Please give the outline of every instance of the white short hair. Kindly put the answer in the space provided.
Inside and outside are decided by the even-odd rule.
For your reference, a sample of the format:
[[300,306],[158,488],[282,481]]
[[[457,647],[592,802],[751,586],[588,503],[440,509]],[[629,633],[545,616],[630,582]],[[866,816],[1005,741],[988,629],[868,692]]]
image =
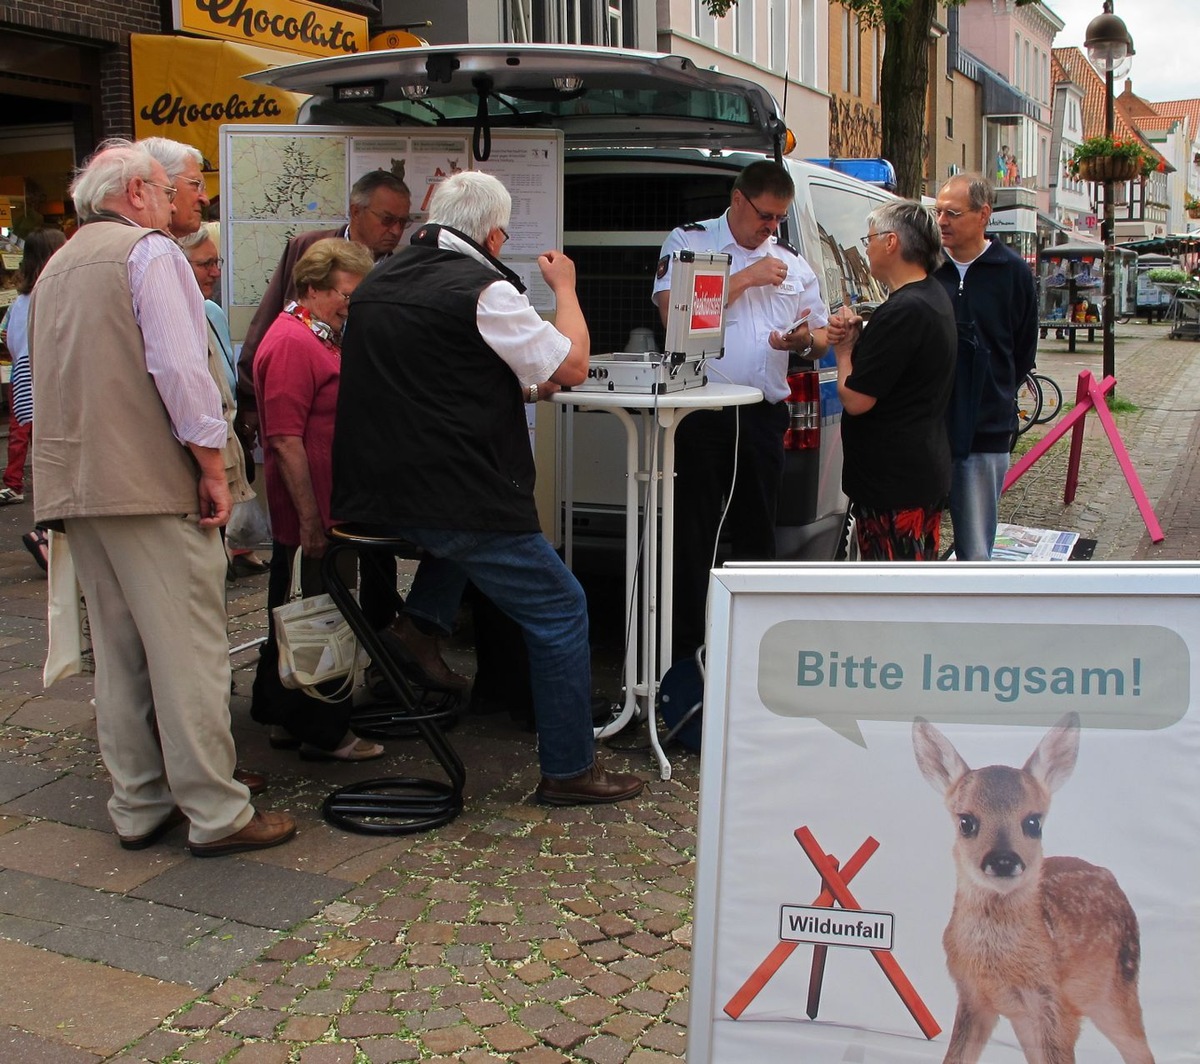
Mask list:
[[511,196],[503,184],[495,176],[477,171],[460,171],[438,185],[431,201],[428,222],[453,227],[481,245],[492,230],[507,227],[511,217]]
[[102,210],[106,201],[115,196],[123,195],[130,181],[137,177],[150,182],[154,172],[154,159],[142,147],[127,140],[114,138],[105,141],[76,173],[69,190],[81,221],[86,222]]
[[203,166],[203,155],[197,148],[167,138],[154,136],[142,139],[136,143],[163,166],[169,181],[173,182],[184,171],[189,161],[194,161],[202,170]]
[[176,238],[178,245],[186,252],[191,250],[208,240],[212,240],[215,247],[217,240],[207,223],[201,223],[196,232]]

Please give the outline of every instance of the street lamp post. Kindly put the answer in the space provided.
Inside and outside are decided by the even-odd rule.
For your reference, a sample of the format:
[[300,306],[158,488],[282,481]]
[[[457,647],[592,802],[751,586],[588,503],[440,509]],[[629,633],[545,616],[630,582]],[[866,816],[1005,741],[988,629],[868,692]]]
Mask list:
[[[1105,134],[1111,141],[1114,131],[1114,68],[1135,53],[1132,39],[1123,21],[1112,13],[1112,0],[1103,0],[1103,13],[1089,23],[1085,36],[1085,45],[1092,63],[1105,71]],[[1107,177],[1103,183],[1104,209],[1102,231],[1104,250],[1102,322],[1103,350],[1103,377],[1115,376],[1115,220],[1114,181]]]

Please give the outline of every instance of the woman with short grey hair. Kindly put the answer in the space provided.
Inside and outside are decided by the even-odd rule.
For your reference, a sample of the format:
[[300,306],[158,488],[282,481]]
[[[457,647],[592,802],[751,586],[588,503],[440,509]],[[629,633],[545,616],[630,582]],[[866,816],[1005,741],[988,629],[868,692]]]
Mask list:
[[842,401],[843,489],[850,499],[860,556],[870,560],[936,560],[940,547],[940,526],[950,487],[950,454],[945,415],[953,385],[957,346],[955,311],[942,285],[930,275],[941,261],[941,240],[931,211],[915,201],[894,201],[869,214],[867,236],[862,239],[871,274],[890,291],[867,325],[847,307],[829,321],[829,340],[837,359],[839,396]]

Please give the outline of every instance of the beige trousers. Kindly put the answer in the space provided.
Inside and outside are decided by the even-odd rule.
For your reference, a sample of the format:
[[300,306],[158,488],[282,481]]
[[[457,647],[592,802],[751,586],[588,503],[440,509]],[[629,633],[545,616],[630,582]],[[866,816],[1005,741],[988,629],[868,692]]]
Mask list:
[[229,716],[230,674],[224,580],[226,560],[217,529],[201,529],[194,516],[152,515],[68,519],[65,524],[87,608],[96,662],[96,715],[100,752],[114,784],[108,810],[118,834],[136,836],[153,830],[177,804],[190,820],[190,842],[213,842],[241,829],[253,816],[247,788],[231,779],[236,757]]

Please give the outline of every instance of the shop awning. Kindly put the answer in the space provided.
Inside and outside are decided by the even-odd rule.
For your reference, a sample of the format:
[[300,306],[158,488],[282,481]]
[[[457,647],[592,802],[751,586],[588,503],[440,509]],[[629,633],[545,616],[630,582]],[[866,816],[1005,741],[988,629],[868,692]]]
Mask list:
[[299,107],[308,97],[243,80],[241,75],[296,62],[309,57],[245,44],[160,35],[131,34],[135,137],[162,136],[192,145],[202,152],[210,198],[218,195],[219,127],[225,123],[295,124]]

